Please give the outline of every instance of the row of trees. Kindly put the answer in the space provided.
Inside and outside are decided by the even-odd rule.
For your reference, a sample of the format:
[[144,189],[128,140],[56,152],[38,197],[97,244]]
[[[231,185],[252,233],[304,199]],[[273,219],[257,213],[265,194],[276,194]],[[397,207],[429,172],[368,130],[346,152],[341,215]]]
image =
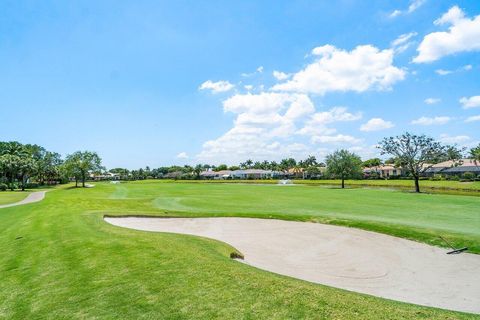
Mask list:
[[[388,161],[397,167],[405,168],[413,178],[415,183],[415,191],[420,192],[419,180],[421,176],[435,164],[445,161],[451,160],[455,163],[460,161],[464,155],[465,149],[461,149],[451,145],[445,145],[427,136],[410,134],[408,132],[400,136],[384,138],[378,145],[382,155],[389,155],[393,157]],[[342,188],[344,188],[344,180],[360,176],[362,172],[362,166],[372,167],[383,164],[379,158],[370,159],[362,163],[359,156],[346,150],[340,150],[331,154],[326,157],[327,169],[328,173],[342,180]],[[480,165],[480,145],[470,150],[468,156]]]
[[12,142],[0,142],[0,189],[8,189],[13,190],[17,188],[25,190],[29,184],[46,185],[67,182],[73,178],[76,182],[81,181],[84,187],[89,174],[93,172],[99,172],[104,169],[101,165],[101,159],[96,153],[87,151],[81,152],[79,151],[72,154],[63,159],[59,153],[48,151],[43,146],[28,144],[22,144],[13,140]]
[[[0,142],[0,190],[2,185],[6,185],[12,190],[19,186],[24,191],[27,185],[33,181],[39,185],[50,184],[74,180],[77,186],[80,181],[84,188],[87,180],[91,174],[106,174],[101,159],[95,152],[81,151],[68,155],[63,160],[59,153],[49,151],[40,146],[15,142]],[[113,168],[109,172],[125,180],[138,180],[150,178],[174,178],[183,177],[191,179],[199,179],[202,171],[209,170],[215,170],[260,169],[303,174],[311,177],[325,172],[325,166],[327,176],[341,179],[343,188],[345,179],[357,178],[362,176],[362,167],[371,167],[383,164],[382,160],[378,158],[369,159],[363,162],[359,156],[346,150],[339,150],[326,157],[326,163],[319,162],[314,156],[310,156],[303,160],[297,161],[292,158],[287,158],[280,161],[256,161],[248,160],[236,166],[199,164],[195,166],[174,166],[152,169],[148,167],[130,171],[124,168]],[[415,135],[408,133],[399,136],[384,138],[378,145],[382,155],[390,155],[389,159],[385,162],[406,169],[415,181],[415,190],[419,192],[419,178],[433,165],[442,161],[451,160],[457,161],[463,157],[464,150],[451,145],[445,145],[425,135]],[[480,145],[470,150],[468,156],[480,164]]]

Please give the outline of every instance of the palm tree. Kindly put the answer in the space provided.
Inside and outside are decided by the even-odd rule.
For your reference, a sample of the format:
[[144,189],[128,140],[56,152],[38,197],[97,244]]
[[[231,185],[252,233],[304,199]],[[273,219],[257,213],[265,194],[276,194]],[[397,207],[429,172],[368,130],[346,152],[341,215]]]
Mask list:
[[471,149],[470,152],[470,156],[471,158],[477,166],[480,162],[480,144],[476,147]]

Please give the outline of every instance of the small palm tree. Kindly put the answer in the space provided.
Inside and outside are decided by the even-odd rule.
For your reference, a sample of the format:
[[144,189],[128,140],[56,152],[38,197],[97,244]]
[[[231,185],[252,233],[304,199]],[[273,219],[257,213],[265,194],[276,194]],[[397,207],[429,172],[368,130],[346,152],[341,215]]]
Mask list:
[[470,156],[473,161],[474,161],[475,165],[479,165],[480,163],[480,144],[476,147],[471,149],[470,152]]

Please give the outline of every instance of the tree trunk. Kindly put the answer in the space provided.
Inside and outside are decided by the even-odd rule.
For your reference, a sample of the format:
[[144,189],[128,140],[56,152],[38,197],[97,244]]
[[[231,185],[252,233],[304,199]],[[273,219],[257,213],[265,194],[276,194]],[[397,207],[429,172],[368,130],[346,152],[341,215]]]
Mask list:
[[344,179],[342,176],[342,183],[341,186],[343,190],[345,187]]
[[420,193],[419,182],[419,177],[417,176],[414,177],[415,181],[415,191],[416,193]]
[[76,182],[75,186],[77,189],[78,185],[78,178],[75,178],[75,184]]
[[20,182],[22,183],[21,188],[22,191],[25,191],[25,178],[23,175],[21,178],[22,181]]

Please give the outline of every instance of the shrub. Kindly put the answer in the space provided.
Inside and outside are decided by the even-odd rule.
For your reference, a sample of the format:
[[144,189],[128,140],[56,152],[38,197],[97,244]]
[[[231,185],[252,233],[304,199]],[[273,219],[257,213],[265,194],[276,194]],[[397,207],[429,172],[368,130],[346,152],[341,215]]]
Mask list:
[[24,186],[28,189],[32,189],[40,187],[39,186],[39,184],[37,183],[28,183]]
[[465,180],[471,181],[475,179],[475,174],[472,172],[467,172],[463,173],[463,174],[462,178]]
[[0,191],[6,191],[8,188],[7,184],[3,183],[0,183]]

